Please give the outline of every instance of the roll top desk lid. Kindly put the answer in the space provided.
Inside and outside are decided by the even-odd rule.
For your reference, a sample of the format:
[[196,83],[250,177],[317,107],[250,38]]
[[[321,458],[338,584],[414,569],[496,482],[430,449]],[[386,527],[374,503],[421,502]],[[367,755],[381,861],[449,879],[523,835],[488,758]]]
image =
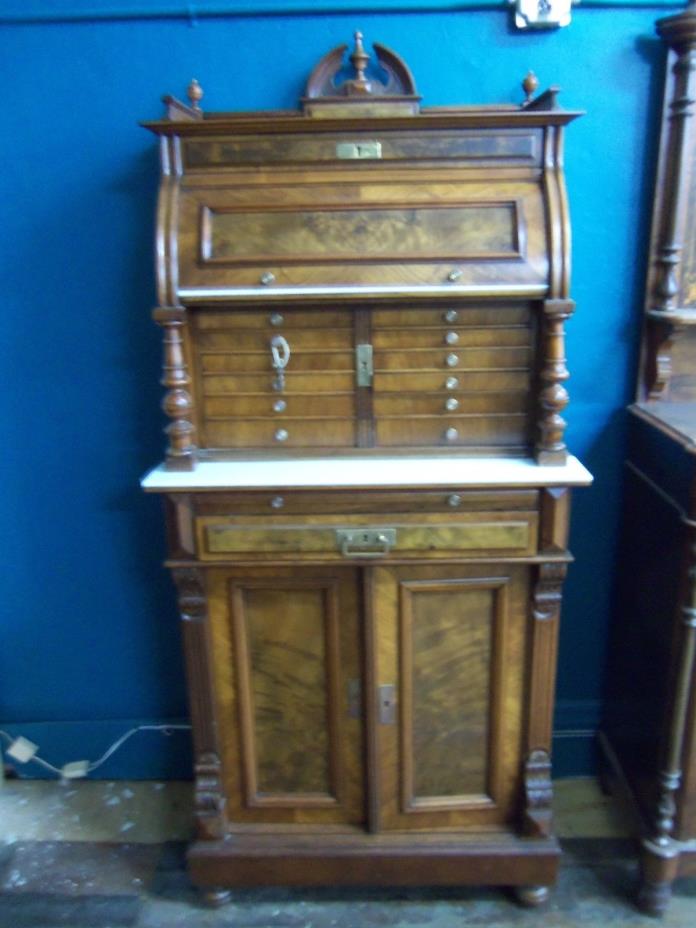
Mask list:
[[365,51],[359,32],[347,66],[345,45],[322,58],[309,79],[300,110],[253,113],[203,113],[202,90],[195,80],[189,87],[189,105],[166,96],[167,119],[144,124],[161,138],[162,175],[157,234],[159,301],[162,306],[250,300],[392,298],[517,297],[524,299],[568,296],[569,232],[562,169],[562,127],[580,114],[558,108],[555,88],[535,97],[536,81],[530,73],[523,86],[528,99],[519,107],[422,108],[408,67],[395,53],[376,43],[374,65]]

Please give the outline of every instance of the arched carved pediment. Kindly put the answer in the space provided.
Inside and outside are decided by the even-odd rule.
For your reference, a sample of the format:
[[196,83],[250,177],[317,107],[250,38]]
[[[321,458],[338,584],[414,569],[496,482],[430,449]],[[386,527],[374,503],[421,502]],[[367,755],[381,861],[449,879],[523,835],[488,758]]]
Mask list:
[[330,104],[333,116],[336,103],[345,104],[363,104],[367,102],[388,103],[392,113],[395,107],[417,114],[420,98],[417,94],[414,79],[408,67],[401,57],[381,43],[373,43],[374,59],[364,50],[362,33],[358,31],[354,36],[356,46],[346,62],[347,44],[336,47],[320,59],[308,79],[303,100],[304,109],[311,115],[317,115],[325,104]]

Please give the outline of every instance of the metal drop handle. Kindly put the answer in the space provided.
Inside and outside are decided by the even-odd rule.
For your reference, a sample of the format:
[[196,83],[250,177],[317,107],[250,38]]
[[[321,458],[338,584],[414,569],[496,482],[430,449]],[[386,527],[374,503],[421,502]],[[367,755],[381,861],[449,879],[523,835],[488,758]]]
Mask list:
[[277,370],[281,370],[285,368],[289,361],[291,353],[289,345],[286,339],[280,335],[276,335],[271,338],[270,343],[270,347],[272,358],[272,365]]

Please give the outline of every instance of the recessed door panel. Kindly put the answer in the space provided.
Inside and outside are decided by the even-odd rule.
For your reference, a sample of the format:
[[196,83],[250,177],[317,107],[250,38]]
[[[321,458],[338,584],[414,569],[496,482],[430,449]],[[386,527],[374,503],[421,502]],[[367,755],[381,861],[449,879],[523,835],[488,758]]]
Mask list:
[[219,704],[221,737],[225,746],[225,779],[232,822],[299,823],[359,823],[363,817],[362,786],[362,711],[360,695],[359,624],[356,571],[274,569],[270,571],[211,571],[211,622],[216,641],[213,649]]
[[371,632],[376,659],[379,826],[387,829],[491,826],[508,822],[518,796],[527,595],[526,568],[495,565],[482,567],[374,567],[372,587]]

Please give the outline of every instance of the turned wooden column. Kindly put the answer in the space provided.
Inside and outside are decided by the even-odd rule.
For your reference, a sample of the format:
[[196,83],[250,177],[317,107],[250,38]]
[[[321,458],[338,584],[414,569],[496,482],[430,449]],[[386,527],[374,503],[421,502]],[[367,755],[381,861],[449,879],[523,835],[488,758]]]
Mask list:
[[564,434],[566,423],[561,414],[568,403],[568,394],[564,384],[570,377],[566,364],[564,323],[573,312],[575,305],[573,301],[568,299],[548,299],[543,302],[542,325],[542,368],[539,376],[541,388],[539,395],[540,412],[538,424],[539,435],[536,445],[536,459],[539,464],[564,464],[567,458],[567,451],[564,439]]
[[651,914],[662,915],[670,900],[673,880],[678,876],[681,843],[674,838],[675,820],[677,810],[675,798],[681,786],[684,745],[690,696],[696,656],[696,522],[684,519],[685,526],[690,535],[690,559],[686,594],[681,607],[678,644],[676,649],[677,663],[669,723],[661,768],[659,773],[655,815],[649,836],[642,841],[641,882],[638,901],[641,908]]
[[166,465],[168,469],[182,471],[194,469],[196,462],[195,426],[193,420],[194,406],[190,390],[191,380],[189,375],[184,346],[183,333],[187,324],[185,308],[181,307],[158,307],[153,312],[153,318],[162,327],[164,335],[163,340],[164,348],[162,385],[168,388],[162,402],[162,408],[171,421],[165,430],[168,440],[166,452]]
[[675,336],[680,332],[685,320],[681,305],[683,298],[679,273],[685,237],[691,234],[685,229],[688,201],[692,194],[688,176],[694,143],[693,120],[696,89],[694,82],[696,67],[696,2],[692,2],[684,13],[659,20],[656,29],[669,47],[671,72],[667,82],[672,91],[666,101],[665,116],[668,126],[665,147],[661,157],[663,161],[662,194],[653,223],[652,264],[649,278],[647,315],[648,335],[644,366],[645,390],[649,399],[663,399],[667,397],[672,370],[672,347]]

